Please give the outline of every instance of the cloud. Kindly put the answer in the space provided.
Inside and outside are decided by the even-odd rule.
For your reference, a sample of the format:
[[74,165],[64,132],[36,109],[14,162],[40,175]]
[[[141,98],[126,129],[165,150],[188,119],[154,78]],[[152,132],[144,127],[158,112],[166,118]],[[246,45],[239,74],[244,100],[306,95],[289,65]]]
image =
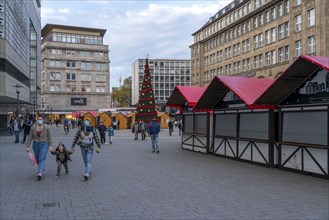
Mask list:
[[58,9],[58,12],[61,13],[66,14],[70,13],[70,10],[66,8],[62,9]]
[[131,64],[140,58],[145,58],[146,54],[150,54],[150,58],[175,58],[190,59],[190,50],[189,46],[193,44],[193,39],[192,34],[203,26],[208,20],[212,16],[219,10],[232,0],[210,1],[154,1],[150,0],[146,1],[71,1],[67,1],[64,9],[60,4],[55,1],[45,1],[42,3],[46,6],[42,8],[42,24],[50,23],[106,29],[107,31],[104,37],[104,44],[109,44],[111,64],[110,62],[111,86],[118,86],[118,81],[120,74],[123,79],[131,76]]

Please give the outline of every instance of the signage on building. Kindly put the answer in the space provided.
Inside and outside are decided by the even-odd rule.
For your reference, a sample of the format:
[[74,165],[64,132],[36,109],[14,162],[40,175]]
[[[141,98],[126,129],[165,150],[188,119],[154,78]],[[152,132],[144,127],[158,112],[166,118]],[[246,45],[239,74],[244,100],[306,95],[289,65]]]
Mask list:
[[85,105],[83,106],[87,105],[87,98],[71,98],[71,105]]

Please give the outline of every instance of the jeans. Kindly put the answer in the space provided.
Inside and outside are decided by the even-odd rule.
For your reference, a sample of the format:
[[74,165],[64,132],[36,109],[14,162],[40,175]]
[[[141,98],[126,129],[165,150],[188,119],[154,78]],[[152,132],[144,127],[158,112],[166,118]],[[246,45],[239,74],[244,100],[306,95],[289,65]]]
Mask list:
[[18,130],[19,131],[14,131],[15,133],[15,143],[19,143],[19,135],[20,131]]
[[105,133],[101,134],[100,135],[101,144],[104,144],[106,142]]
[[25,144],[26,138],[27,137],[29,136],[29,131],[24,131],[23,143],[24,142]]
[[38,173],[44,173],[45,171],[45,167],[48,150],[49,147],[48,142],[37,142],[33,141],[33,148],[34,154],[38,164]]
[[84,161],[85,167],[85,172],[89,174],[91,174],[91,162],[93,154],[93,150],[90,148],[85,148],[81,147],[81,153]]
[[173,132],[173,127],[169,127],[169,135],[171,136]]
[[151,134],[152,148],[154,151],[156,148],[157,152],[159,150],[158,135],[159,134]]

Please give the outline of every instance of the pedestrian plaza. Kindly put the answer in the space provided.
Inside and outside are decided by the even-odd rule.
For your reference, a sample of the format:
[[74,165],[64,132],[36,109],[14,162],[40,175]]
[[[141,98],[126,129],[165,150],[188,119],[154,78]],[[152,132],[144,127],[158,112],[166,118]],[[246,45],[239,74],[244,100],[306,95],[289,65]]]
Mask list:
[[[113,140],[113,144],[104,144],[99,154],[94,153],[92,163],[92,177],[86,182],[83,177],[84,167],[80,151],[78,147],[71,157],[73,162],[69,162],[69,173],[65,175],[65,168],[59,178],[55,179],[56,169],[55,156],[48,154],[46,165],[46,175],[38,182],[36,175],[36,168],[32,167],[23,144],[14,144],[14,136],[10,136],[8,131],[1,131],[0,138],[0,216],[0,220],[19,219],[137,219],[329,219],[329,184],[328,180],[311,176],[266,167],[208,154],[190,151],[181,148],[181,136],[177,135],[179,129],[175,128],[171,137],[167,129],[162,129],[159,135],[160,153],[152,153],[150,138],[134,140],[134,135],[130,129],[116,130]],[[70,148],[77,128],[73,129],[66,136],[62,127],[51,126],[54,148],[60,142],[64,143],[66,147]],[[20,142],[23,136],[21,131]]]

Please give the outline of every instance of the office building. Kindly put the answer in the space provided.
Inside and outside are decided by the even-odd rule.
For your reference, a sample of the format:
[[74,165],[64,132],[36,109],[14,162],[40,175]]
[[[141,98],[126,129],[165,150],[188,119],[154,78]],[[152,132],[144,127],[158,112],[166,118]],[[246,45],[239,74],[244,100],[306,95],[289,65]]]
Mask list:
[[303,54],[322,56],[329,56],[329,36],[328,32],[329,20],[329,1],[323,0],[234,0],[228,5],[220,10],[214,15],[198,30],[192,34],[194,38],[194,43],[190,46],[191,54],[192,85],[206,86],[214,76],[235,76],[276,78],[299,56]]
[[41,58],[40,51],[41,28],[40,17],[40,0],[23,1],[15,0],[0,0],[0,88],[0,128],[6,127],[9,120],[13,115],[24,116],[33,113],[34,106],[40,102],[40,97],[37,93],[40,86],[40,62]]
[[[189,59],[148,59],[150,71],[152,78],[152,84],[157,107],[159,110],[163,110],[163,107],[169,98],[176,85],[185,86],[191,86],[191,74],[190,70],[191,66],[191,63]],[[132,65],[132,104],[137,106],[139,99],[139,93],[140,85],[143,81],[144,70],[144,66],[146,62],[146,59],[137,59]]]
[[43,37],[41,45],[42,61],[42,69],[41,92],[43,109],[46,113],[50,114],[52,119],[59,118],[70,117],[72,112],[79,111],[96,111],[102,108],[109,108],[110,102],[110,92],[109,85],[110,81],[109,60],[109,50],[108,45],[103,45],[103,39],[106,29],[101,29],[60,25],[52,24],[48,24],[43,27],[41,32]]

